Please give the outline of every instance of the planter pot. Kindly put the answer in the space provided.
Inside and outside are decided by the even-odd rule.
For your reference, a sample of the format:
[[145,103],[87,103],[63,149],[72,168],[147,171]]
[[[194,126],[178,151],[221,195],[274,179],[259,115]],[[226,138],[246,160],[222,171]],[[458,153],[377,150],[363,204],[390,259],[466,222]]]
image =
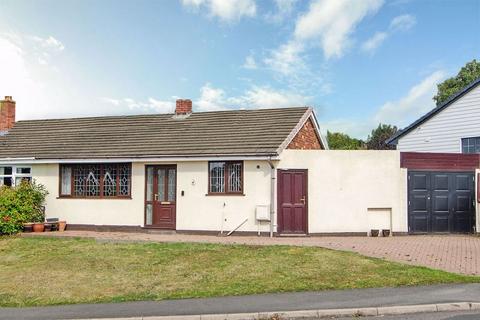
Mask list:
[[34,223],[33,226],[33,232],[44,232],[45,227],[44,223]]
[[390,235],[390,231],[389,229],[386,229],[382,230],[382,233],[383,237],[389,237]]
[[379,230],[375,229],[372,229],[371,232],[371,236],[374,237],[378,237],[379,233]]
[[65,231],[66,225],[66,221],[59,221],[58,224],[58,231],[62,232]]
[[49,232],[52,231],[52,224],[48,223],[45,223],[44,226],[44,230],[45,232]]
[[33,230],[33,223],[27,223],[23,224],[23,232],[32,232]]

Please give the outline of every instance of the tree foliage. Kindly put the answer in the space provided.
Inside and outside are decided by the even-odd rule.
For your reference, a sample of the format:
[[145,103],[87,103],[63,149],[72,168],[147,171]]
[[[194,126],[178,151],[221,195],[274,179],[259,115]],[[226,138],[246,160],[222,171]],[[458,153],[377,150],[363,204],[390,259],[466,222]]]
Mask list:
[[478,62],[474,59],[473,61],[469,62],[463,67],[461,69],[458,74],[454,77],[447,79],[438,85],[438,92],[433,98],[437,105],[439,105],[448,100],[448,98],[460,91],[463,88],[472,82],[480,77],[480,62]]
[[371,132],[366,142],[366,146],[368,150],[392,150],[396,148],[395,146],[387,145],[386,140],[393,136],[397,131],[397,127],[395,126],[384,124],[379,124],[379,126]]
[[333,132],[327,131],[327,138],[328,144],[330,149],[335,150],[353,150],[364,149],[364,142],[359,139],[353,138],[346,134],[338,132]]

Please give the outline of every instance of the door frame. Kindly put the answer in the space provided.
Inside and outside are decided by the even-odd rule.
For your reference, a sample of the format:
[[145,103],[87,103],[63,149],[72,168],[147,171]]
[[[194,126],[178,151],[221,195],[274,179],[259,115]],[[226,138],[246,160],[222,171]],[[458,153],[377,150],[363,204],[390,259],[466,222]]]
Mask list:
[[[412,223],[410,202],[411,200],[410,196],[411,188],[413,182],[410,181],[410,174],[415,173],[424,173],[430,175],[429,180],[434,173],[459,174],[467,174],[471,175],[475,178],[475,171],[463,170],[442,170],[408,169],[407,174],[407,222],[408,234],[416,235],[427,234],[470,234],[474,233],[476,222],[476,208],[478,200],[476,197],[475,188],[476,190],[475,180],[472,193],[472,197],[474,204],[472,216],[471,221],[470,231],[466,232],[457,232],[448,230],[444,232],[437,232],[430,230],[425,231],[427,232],[416,232],[410,231]],[[432,213],[432,199],[433,201],[431,180],[430,180],[430,187],[428,191],[430,195],[429,206],[429,215],[433,214]],[[427,229],[431,229],[431,215],[430,217],[430,224]],[[451,195],[450,186],[449,187],[449,200]],[[450,216],[449,218],[449,225],[450,223]]]
[[[175,230],[176,230],[177,214],[177,189],[178,175],[177,164],[149,164],[145,165],[144,176],[144,228],[149,229]],[[174,224],[173,228],[169,228],[161,227],[153,225],[146,225],[147,201],[147,182],[148,168],[153,168],[154,174],[154,179],[153,184],[155,187],[155,168],[164,168],[168,169],[175,168],[175,215]],[[155,207],[152,200],[152,221]]]
[[305,206],[304,204],[305,210],[305,235],[309,235],[309,214],[308,205],[309,201],[308,180],[308,169],[277,169],[277,190],[276,194],[277,198],[277,227],[276,231],[278,235],[296,235],[296,233],[287,233],[279,231],[280,227],[280,220],[283,225],[283,219],[284,218],[280,219],[281,205],[281,191],[280,193],[281,187],[280,174],[282,171],[291,172],[299,172],[304,173],[304,177],[305,177],[304,181],[305,195]]

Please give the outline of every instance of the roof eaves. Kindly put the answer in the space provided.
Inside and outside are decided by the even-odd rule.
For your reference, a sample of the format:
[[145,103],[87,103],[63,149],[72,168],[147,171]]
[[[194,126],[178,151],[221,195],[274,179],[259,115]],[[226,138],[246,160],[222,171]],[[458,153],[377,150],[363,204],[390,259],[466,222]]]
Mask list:
[[471,90],[480,84],[480,78],[478,78],[472,82],[457,93],[453,95],[446,101],[439,106],[436,107],[418,119],[408,126],[401,130],[400,130],[394,135],[385,142],[388,144],[394,144],[400,137],[409,132],[421,124],[429,119],[433,116],[447,107],[452,103]]

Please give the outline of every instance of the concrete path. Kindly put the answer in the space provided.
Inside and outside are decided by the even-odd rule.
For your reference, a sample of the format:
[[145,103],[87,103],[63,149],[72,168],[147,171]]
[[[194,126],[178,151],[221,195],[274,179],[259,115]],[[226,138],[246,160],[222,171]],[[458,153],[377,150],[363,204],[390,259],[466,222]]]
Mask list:
[[480,302],[480,284],[465,284],[461,285],[445,285],[410,287],[366,289],[291,293],[197,299],[193,299],[140,302],[134,302],[111,304],[73,305],[31,308],[0,308],[0,320],[14,319],[23,320],[107,318],[185,315],[266,312],[304,310],[333,309],[394,306],[411,305],[422,305],[455,302]]
[[56,232],[33,234],[24,234],[24,236],[38,235],[45,236],[76,237],[87,237],[102,240],[127,241],[172,242],[190,242],[257,245],[285,245],[316,246],[338,250],[354,251],[363,255],[387,259],[393,261],[439,269],[451,272],[472,275],[480,275],[480,237],[464,235],[418,236],[403,236],[382,238],[360,237],[293,237],[289,238],[281,237],[272,238],[249,236],[239,236],[223,237],[200,235],[168,234],[131,233],[109,232],[77,231],[67,231],[62,233]]
[[[438,312],[428,313],[406,314],[390,316],[383,316],[363,317],[359,319],[364,320],[476,320],[480,319],[480,311],[466,311],[462,312],[444,312],[440,313]],[[344,317],[340,318],[336,318],[336,320],[353,320],[356,318],[348,317]]]

